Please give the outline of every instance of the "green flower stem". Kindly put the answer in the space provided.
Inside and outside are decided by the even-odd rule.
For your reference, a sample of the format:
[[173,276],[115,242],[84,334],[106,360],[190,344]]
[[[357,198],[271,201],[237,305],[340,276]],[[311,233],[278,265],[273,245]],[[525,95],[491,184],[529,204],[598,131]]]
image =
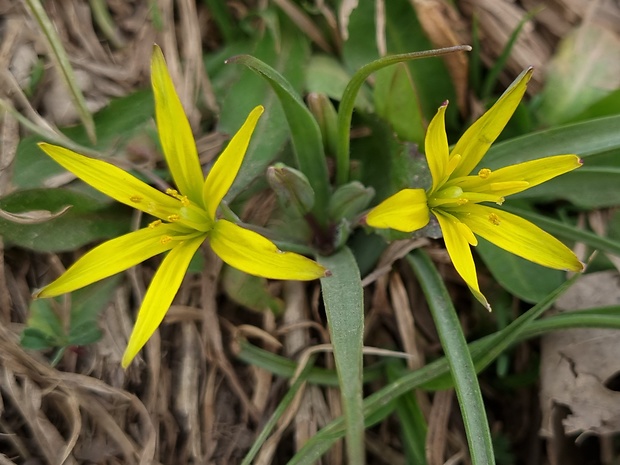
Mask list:
[[346,427],[346,446],[349,465],[363,465],[365,461],[364,428],[364,418],[362,404],[362,362],[364,318],[363,293],[359,271],[354,255],[348,248],[344,247],[329,257],[319,256],[317,261],[332,272],[332,276],[321,279],[321,285],[341,393]]
[[94,121],[92,116],[86,105],[85,99],[78,85],[68,57],[63,47],[60,39],[53,25],[39,0],[26,0],[26,3],[31,13],[39,25],[46,38],[51,52],[51,56],[58,66],[61,75],[69,90],[69,93],[78,111],[79,116],[85,128],[90,141],[94,144],[96,143],[96,133]]
[[484,405],[473,362],[457,315],[443,281],[427,254],[421,250],[417,250],[408,255],[408,261],[412,266],[428,302],[451,372],[460,406],[467,435],[470,453],[473,465],[493,465],[495,461],[491,436]]
[[338,136],[336,146],[336,180],[338,185],[345,184],[349,179],[349,171],[350,129],[355,102],[359,90],[367,78],[374,72],[391,65],[402,62],[422,58],[435,57],[450,53],[461,51],[471,51],[471,47],[467,45],[458,46],[419,52],[414,52],[383,57],[364,66],[355,73],[345,89],[340,104],[338,115]]

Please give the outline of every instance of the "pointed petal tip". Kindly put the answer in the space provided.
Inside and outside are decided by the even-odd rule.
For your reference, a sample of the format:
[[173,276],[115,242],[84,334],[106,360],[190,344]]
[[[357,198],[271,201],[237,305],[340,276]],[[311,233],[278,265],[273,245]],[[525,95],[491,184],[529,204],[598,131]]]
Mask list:
[[449,104],[449,100],[444,100],[440,106],[441,107],[447,107]]
[[332,276],[332,272],[328,269],[325,269],[324,276],[322,277],[330,277]]

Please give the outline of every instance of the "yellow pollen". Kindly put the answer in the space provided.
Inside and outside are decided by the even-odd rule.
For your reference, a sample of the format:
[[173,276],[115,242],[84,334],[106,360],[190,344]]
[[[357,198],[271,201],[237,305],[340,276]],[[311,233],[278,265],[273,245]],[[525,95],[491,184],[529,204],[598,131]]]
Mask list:
[[168,235],[165,235],[160,238],[160,242],[163,246],[164,245],[168,243],[172,240],[172,237]]
[[162,221],[160,220],[156,220],[152,222],[147,226],[151,229],[153,229],[158,226],[162,224]]
[[461,199],[458,199],[456,203],[458,204],[456,205],[463,205],[469,202],[469,200],[464,198],[459,198]]
[[167,217],[168,221],[173,222],[178,221],[180,218],[181,217],[177,214],[172,214]]
[[500,197],[496,202],[497,205],[502,205],[504,203],[505,199],[504,197]]
[[487,179],[492,172],[491,170],[487,168],[484,168],[479,171],[478,176],[483,179]]
[[185,196],[181,196],[180,199],[179,199],[184,207],[188,207],[190,204],[191,203],[187,196],[183,195]]
[[490,213],[492,214],[489,214],[488,219],[492,224],[497,226],[498,225],[502,222],[501,221],[498,215],[494,213]]
[[142,197],[137,195],[134,195],[130,197],[130,201],[134,203],[140,203],[143,199]]
[[165,192],[166,194],[171,196],[174,197],[178,196],[179,194],[177,190],[171,188],[167,188]]

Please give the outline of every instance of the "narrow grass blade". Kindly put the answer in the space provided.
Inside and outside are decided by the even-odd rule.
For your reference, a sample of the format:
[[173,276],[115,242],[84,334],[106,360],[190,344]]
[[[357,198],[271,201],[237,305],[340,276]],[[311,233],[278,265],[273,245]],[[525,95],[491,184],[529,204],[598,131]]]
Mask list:
[[347,247],[328,257],[318,256],[318,262],[332,271],[332,276],[321,279],[322,291],[340,387],[346,426],[346,445],[349,465],[363,465],[365,461],[364,430],[364,417],[362,407],[362,360],[364,319],[363,292],[359,271],[354,255]]
[[460,406],[467,435],[471,459],[474,465],[493,465],[495,461],[491,436],[484,405],[473,362],[457,315],[443,280],[430,259],[422,250],[417,250],[409,254],[408,259],[426,297],[443,348],[450,368]]
[[56,63],[59,71],[68,88],[72,100],[76,106],[79,116],[91,142],[96,144],[96,133],[93,118],[87,107],[84,97],[78,85],[72,68],[67,55],[52,23],[39,0],[26,0],[26,3],[31,13],[39,25],[47,40],[47,43],[50,48],[52,58]]

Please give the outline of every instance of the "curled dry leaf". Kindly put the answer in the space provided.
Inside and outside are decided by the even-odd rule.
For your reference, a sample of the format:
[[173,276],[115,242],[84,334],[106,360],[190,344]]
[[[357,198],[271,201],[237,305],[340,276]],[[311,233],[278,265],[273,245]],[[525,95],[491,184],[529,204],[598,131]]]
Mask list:
[[[614,329],[576,329],[553,332],[542,339],[541,382],[542,434],[550,439],[550,448],[553,449],[555,444],[562,448],[562,434],[571,435],[581,433],[608,434],[620,432],[620,394],[614,387],[614,380],[620,372],[620,342]],[[620,300],[620,275],[616,272],[605,271],[586,275],[579,281],[557,301],[556,306],[562,311],[566,311],[610,305],[616,305]],[[566,407],[569,411],[561,420],[563,431],[554,428],[554,420]]]
[[19,224],[38,224],[58,218],[67,212],[72,207],[70,205],[62,208],[62,209],[55,213],[45,210],[33,210],[24,212],[14,213],[0,209],[0,218]]

